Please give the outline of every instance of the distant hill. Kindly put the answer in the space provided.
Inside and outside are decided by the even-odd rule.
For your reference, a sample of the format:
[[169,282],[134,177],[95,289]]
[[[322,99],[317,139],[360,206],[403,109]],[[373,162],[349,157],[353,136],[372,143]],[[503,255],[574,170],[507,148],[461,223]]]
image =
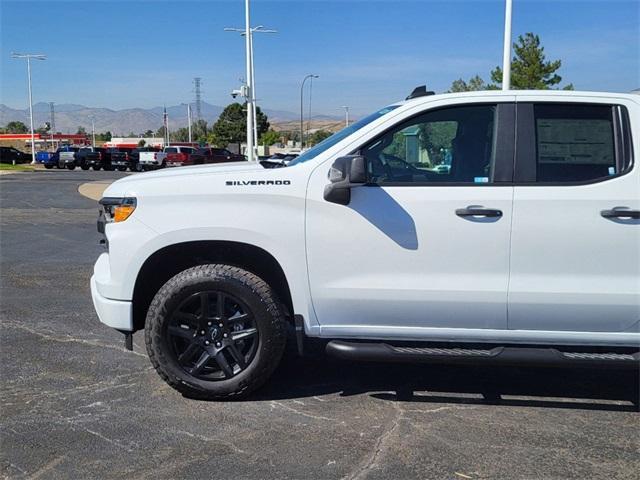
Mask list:
[[[91,116],[95,117],[95,124],[96,132],[110,131],[114,135],[127,135],[132,132],[137,135],[148,130],[155,131],[162,126],[162,119],[163,107],[159,106],[150,109],[134,108],[119,110],[113,110],[105,108],[96,108],[73,104],[55,104],[55,115],[56,131],[67,133],[75,133],[80,125],[89,133],[91,129]],[[0,103],[0,126],[4,126],[11,121],[21,121],[27,125],[29,124],[29,113],[28,108],[23,110],[13,109]],[[170,129],[187,126],[187,104],[181,104],[167,107]],[[264,109],[274,127],[281,123],[292,122],[299,118],[299,114],[284,111]],[[34,104],[34,126],[37,128],[49,121],[49,104],[41,102]],[[224,107],[213,105],[203,102],[202,107],[202,117],[210,124],[216,121]],[[322,117],[323,120],[339,121],[338,117]]]

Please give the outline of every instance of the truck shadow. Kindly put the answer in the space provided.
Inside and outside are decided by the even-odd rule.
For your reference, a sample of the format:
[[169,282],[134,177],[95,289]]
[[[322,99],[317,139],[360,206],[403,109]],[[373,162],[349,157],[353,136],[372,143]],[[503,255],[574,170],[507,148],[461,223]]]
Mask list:
[[295,399],[332,394],[347,396],[368,394],[375,399],[440,404],[483,404],[487,405],[615,411],[623,412],[640,411],[639,400],[639,376],[637,370],[617,370],[597,368],[549,368],[484,366],[354,363],[323,358],[289,358],[284,360],[268,383],[251,397],[251,401],[268,400]]

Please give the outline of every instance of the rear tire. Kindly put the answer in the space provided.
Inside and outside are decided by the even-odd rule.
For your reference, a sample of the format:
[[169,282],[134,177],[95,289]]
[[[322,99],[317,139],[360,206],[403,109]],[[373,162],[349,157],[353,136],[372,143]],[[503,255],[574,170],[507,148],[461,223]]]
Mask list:
[[81,167],[80,168],[85,171],[89,170],[89,166],[87,165],[81,165]]
[[95,165],[92,167],[94,171],[100,171],[101,169],[101,167],[96,165]]
[[53,165],[51,164],[44,164],[44,167],[47,169],[52,169],[53,167]]
[[76,166],[72,164],[68,164],[67,166],[66,164],[66,168],[69,170],[73,170],[77,167]]
[[217,264],[196,266],[174,276],[158,291],[151,304],[146,317],[145,340],[150,360],[161,377],[172,387],[188,397],[219,400],[244,397],[264,384],[276,368],[282,356],[286,341],[287,324],[283,309],[271,288],[259,277],[242,269],[228,265]]

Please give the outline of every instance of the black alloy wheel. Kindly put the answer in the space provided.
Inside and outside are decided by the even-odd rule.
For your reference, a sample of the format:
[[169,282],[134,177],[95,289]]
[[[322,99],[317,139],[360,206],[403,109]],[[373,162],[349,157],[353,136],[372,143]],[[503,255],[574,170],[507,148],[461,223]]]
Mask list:
[[167,338],[177,362],[186,373],[201,380],[212,381],[229,379],[246,369],[255,356],[259,340],[259,335],[253,314],[247,305],[240,300],[225,292],[211,290],[192,294],[182,302],[172,314],[167,326]]

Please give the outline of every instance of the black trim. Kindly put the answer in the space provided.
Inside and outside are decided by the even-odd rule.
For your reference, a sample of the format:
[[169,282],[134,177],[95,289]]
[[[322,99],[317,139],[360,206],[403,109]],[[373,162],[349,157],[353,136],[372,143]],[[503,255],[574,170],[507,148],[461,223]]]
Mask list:
[[608,352],[600,353],[599,349],[587,352],[577,351],[564,351],[554,347],[544,346],[529,347],[525,346],[502,346],[475,348],[468,346],[460,348],[423,346],[413,347],[396,346],[382,342],[360,342],[333,340],[326,345],[326,353],[341,360],[384,362],[415,362],[438,363],[475,364],[482,363],[512,365],[532,365],[553,367],[557,366],[576,365],[637,369],[640,365],[640,354],[637,350],[626,353]]
[[535,183],[536,175],[536,144],[533,105],[532,103],[517,103],[516,125],[516,154],[514,162],[514,183],[532,182]]

